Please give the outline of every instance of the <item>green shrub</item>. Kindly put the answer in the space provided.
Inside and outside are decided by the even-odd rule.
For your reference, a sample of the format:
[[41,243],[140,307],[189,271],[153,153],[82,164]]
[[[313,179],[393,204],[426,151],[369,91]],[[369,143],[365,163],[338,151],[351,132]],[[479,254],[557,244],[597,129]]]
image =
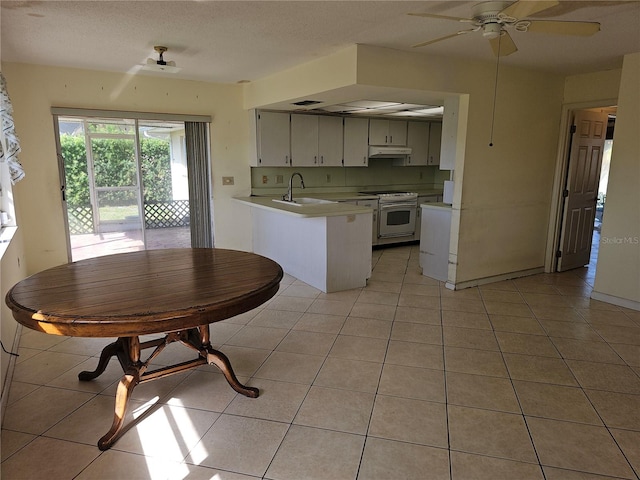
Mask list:
[[[94,175],[97,186],[135,186],[135,154],[132,141],[125,139],[102,139],[93,139]],[[144,201],[150,203],[172,200],[172,193],[169,144],[164,140],[144,138],[141,142],[140,151]],[[66,179],[66,198],[70,207],[85,206],[90,205],[89,181],[85,140],[84,136],[61,134],[60,139]],[[111,202],[126,201],[127,195],[122,195],[117,191],[109,195]]]

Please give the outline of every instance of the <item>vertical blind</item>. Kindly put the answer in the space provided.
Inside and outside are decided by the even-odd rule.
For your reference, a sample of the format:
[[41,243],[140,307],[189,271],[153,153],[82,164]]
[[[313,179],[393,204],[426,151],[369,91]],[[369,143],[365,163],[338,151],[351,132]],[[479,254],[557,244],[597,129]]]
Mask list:
[[191,231],[191,244],[193,248],[210,248],[214,247],[212,220],[210,170],[209,172],[208,123],[202,122],[193,122],[185,121],[185,136],[189,190],[190,225]]

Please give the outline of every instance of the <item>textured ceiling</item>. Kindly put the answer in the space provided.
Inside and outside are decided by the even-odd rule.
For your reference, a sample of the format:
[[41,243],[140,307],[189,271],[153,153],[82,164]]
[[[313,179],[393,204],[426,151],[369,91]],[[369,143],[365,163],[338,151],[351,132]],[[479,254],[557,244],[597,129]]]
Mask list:
[[[174,77],[198,80],[229,83],[258,79],[296,65],[316,59],[357,43],[425,53],[493,61],[491,49],[479,32],[454,38],[418,49],[412,49],[410,45],[452,33],[468,27],[453,21],[407,16],[408,12],[424,12],[469,18],[475,2],[463,1],[191,1],[11,1],[1,0],[1,49],[2,61],[19,62],[125,72],[139,72],[139,66],[149,57],[157,58],[152,46],[165,44],[169,49],[164,60],[173,60],[181,70]],[[590,37],[577,37],[510,32],[520,51],[503,59],[504,64],[567,74],[582,73],[620,67],[623,54],[640,51],[640,2],[594,1],[564,2],[542,13],[538,18],[565,20],[596,21],[602,24],[601,31]]]

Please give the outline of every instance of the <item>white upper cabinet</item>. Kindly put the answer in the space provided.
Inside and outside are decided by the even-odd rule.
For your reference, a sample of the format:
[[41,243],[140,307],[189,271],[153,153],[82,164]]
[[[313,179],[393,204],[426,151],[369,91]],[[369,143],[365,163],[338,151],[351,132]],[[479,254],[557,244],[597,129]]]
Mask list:
[[407,131],[407,146],[411,148],[412,153],[406,157],[405,165],[417,166],[420,165],[428,165],[429,133],[430,127],[430,123],[426,122],[409,121]]
[[432,122],[430,125],[429,140],[428,165],[440,165],[440,159],[442,136],[442,123],[436,122]]
[[292,166],[316,166],[318,163],[318,123],[317,117],[309,115],[305,115],[291,114],[291,162]]
[[390,145],[405,146],[407,143],[407,121],[379,119],[371,119],[369,123],[369,145]]
[[368,149],[369,127],[369,120],[365,118],[344,117],[344,166],[368,166]]
[[290,114],[277,112],[259,112],[257,120],[257,155],[258,157],[257,166],[291,166],[290,143]]
[[320,166],[342,166],[343,154],[343,140],[344,136],[343,125],[343,118],[335,116],[318,116],[318,152],[320,160]]
[[291,114],[291,166],[342,166],[343,132],[342,117]]

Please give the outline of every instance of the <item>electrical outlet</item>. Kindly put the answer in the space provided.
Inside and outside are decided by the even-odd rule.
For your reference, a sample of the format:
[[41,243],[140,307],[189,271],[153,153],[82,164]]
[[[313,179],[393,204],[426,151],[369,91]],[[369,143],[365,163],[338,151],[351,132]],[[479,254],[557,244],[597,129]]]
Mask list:
[[266,184],[268,183],[268,179],[267,175],[263,175],[262,178],[262,184]]
[[232,176],[226,176],[228,177],[223,176],[222,179],[222,184],[225,185],[234,185],[234,177]]
[[276,183],[278,184],[282,184],[284,183],[283,176],[284,175],[276,175]]

